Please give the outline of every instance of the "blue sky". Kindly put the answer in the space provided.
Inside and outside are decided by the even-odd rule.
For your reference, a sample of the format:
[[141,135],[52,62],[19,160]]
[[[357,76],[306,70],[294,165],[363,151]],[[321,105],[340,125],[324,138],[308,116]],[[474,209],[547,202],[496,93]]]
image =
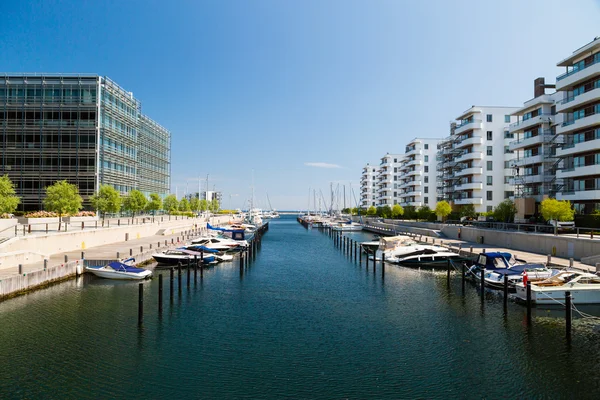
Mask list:
[[600,34],[600,4],[597,0],[561,1],[556,0],[454,1],[366,1],[337,0],[173,1],[131,0],[79,1],[3,1],[0,29],[0,70],[11,72],[91,72],[110,77],[141,100],[143,112],[172,131],[172,191],[198,190],[198,176],[209,174],[209,186],[224,192],[224,207],[242,207],[250,199],[253,174],[257,205],[267,208],[266,193],[276,209],[301,209],[307,207],[309,188],[317,188],[329,199],[330,182],[357,189],[361,168],[367,162],[376,162],[387,152],[402,152],[407,141],[415,137],[446,137],[449,122],[472,104],[518,106],[533,96],[533,79],[542,75],[551,83],[562,72],[555,63]]

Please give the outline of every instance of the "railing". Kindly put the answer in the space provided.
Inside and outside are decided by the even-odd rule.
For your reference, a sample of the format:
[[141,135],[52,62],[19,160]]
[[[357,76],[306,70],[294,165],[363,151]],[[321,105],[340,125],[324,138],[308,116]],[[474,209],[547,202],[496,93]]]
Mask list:
[[[458,125],[454,128],[457,130],[466,126],[475,123],[479,123],[483,121],[478,119],[474,119],[472,120],[463,122],[459,125]],[[453,139],[456,140],[456,139],[457,138]]]
[[509,125],[509,128],[514,128],[519,126],[523,124],[529,122],[527,121],[531,122],[534,118],[546,116],[552,116],[552,114],[550,113],[541,113],[537,115],[536,115],[524,120],[518,121]]
[[556,78],[556,81],[559,81],[578,72],[586,69],[600,62],[600,57],[595,57],[594,61],[592,63],[582,67],[577,67],[570,70],[560,75]]

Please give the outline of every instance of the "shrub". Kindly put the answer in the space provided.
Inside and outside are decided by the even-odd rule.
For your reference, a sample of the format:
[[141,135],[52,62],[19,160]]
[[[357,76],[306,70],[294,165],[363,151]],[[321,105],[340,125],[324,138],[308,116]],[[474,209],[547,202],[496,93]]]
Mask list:
[[175,216],[181,216],[194,217],[195,215],[195,213],[191,211],[172,211],[168,213],[170,214],[168,215]]
[[96,215],[97,214],[93,211],[81,211],[77,213],[72,216],[79,217],[95,217]]
[[46,211],[37,211],[33,212],[25,213],[24,217],[29,218],[51,218],[58,217],[58,215],[56,212]]

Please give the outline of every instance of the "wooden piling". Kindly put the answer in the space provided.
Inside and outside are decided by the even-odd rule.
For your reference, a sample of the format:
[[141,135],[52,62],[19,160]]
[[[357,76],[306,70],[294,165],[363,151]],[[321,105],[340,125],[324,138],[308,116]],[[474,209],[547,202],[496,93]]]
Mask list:
[[506,273],[504,276],[503,295],[503,302],[504,308],[506,308],[508,303],[508,276]]
[[466,271],[466,265],[464,261],[461,266],[461,273],[462,289],[463,294],[465,289]]
[[572,301],[571,292],[566,290],[565,295],[565,300],[566,312],[565,316],[566,320],[566,336],[569,341],[571,339],[572,321]]
[[451,261],[448,257],[447,262],[447,282],[449,285],[450,281],[450,271],[451,265]]
[[385,253],[382,253],[381,270],[381,276],[383,280],[385,277]]
[[188,256],[187,261],[187,287],[189,290],[190,286],[191,270],[191,260]]
[[178,262],[178,293],[181,294],[181,266],[182,268],[181,262]]
[[527,325],[531,324],[532,310],[531,311],[532,305],[531,286],[531,282],[529,281],[527,282],[526,291],[526,296],[527,316]]
[[143,322],[143,283],[139,283],[138,290],[138,323],[140,326]]
[[158,301],[158,310],[159,314],[161,314],[163,310],[163,275],[161,274],[159,274]]
[[173,288],[174,286],[174,269],[172,266],[170,269],[170,300],[171,304],[173,302],[174,292]]
[[485,293],[485,271],[486,270],[482,269],[480,275],[481,294],[481,296],[482,300],[483,300]]

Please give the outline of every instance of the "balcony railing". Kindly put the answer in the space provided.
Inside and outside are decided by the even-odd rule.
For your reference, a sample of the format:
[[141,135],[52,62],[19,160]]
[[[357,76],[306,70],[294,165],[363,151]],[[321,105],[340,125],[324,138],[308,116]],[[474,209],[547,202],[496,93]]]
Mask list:
[[533,119],[538,117],[547,116],[552,116],[552,114],[550,113],[541,113],[539,114],[531,117],[525,120],[521,120],[516,122],[509,125],[510,128],[514,128],[524,124]]
[[559,81],[578,72],[590,67],[600,62],[600,57],[595,57],[594,61],[591,63],[582,67],[577,67],[570,70],[560,75],[556,78],[556,81]]

